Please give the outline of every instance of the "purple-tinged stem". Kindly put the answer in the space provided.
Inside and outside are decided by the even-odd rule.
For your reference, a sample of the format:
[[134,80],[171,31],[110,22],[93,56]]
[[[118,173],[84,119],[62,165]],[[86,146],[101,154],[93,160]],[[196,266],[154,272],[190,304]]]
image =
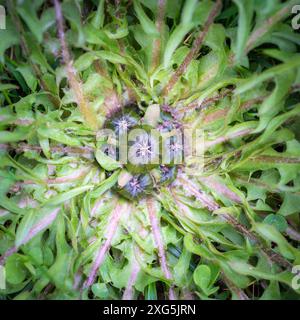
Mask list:
[[[136,255],[140,256],[144,256],[139,247],[135,246],[134,245],[133,249],[135,253],[134,254],[132,258],[132,264],[131,273],[124,292],[123,295],[122,299],[125,300],[133,300],[134,292],[134,285],[136,281],[138,275],[141,269],[141,268],[136,258]],[[142,225],[138,231],[138,233],[143,239],[148,233],[147,231]],[[130,217],[124,216],[123,217],[123,221],[128,221]],[[128,230],[132,230],[131,229],[128,225]]]
[[200,103],[200,105],[198,101],[190,103],[189,105],[185,106],[178,110],[179,113],[183,113],[194,110],[200,110],[202,111],[206,109],[211,105],[214,103],[223,99],[231,93],[232,93],[233,90],[231,89],[225,89],[224,92],[221,93],[216,96],[204,99],[205,100]]
[[160,62],[161,46],[161,41],[163,29],[163,24],[166,8],[166,0],[157,0],[158,5],[157,12],[156,27],[158,31],[159,35],[160,36],[153,41],[152,58],[152,69],[156,69]]
[[24,238],[22,242],[20,243],[18,247],[14,246],[9,249],[1,256],[0,261],[0,265],[3,265],[8,257],[17,252],[19,247],[27,243],[42,230],[47,227],[56,219],[57,215],[60,210],[60,208],[56,208],[49,214],[44,217],[39,221],[35,224],[32,227],[28,232],[28,233]]
[[131,273],[125,290],[122,299],[125,300],[131,300],[133,299],[134,289],[134,285],[136,281],[138,275],[141,268],[137,261],[134,258],[133,265],[131,271]]
[[60,208],[56,208],[49,214],[44,217],[30,229],[27,235],[24,239],[20,244],[21,245],[23,245],[28,242],[41,231],[48,226],[56,219],[57,215],[60,210]]
[[[250,184],[255,186],[258,188],[263,188],[270,192],[271,193],[280,193],[288,190],[280,186],[274,184],[274,185],[267,183],[255,178],[249,178],[243,175],[237,174],[233,174],[233,176],[234,180],[241,184]],[[288,192],[290,192],[290,194],[296,195],[300,195],[300,191],[294,191],[292,186],[292,190]]]
[[199,51],[208,32],[210,27],[212,24],[215,18],[218,14],[222,6],[222,2],[221,0],[217,0],[206,21],[203,29],[194,41],[192,49],[190,50],[188,54],[185,58],[183,62],[171,77],[169,81],[163,90],[163,95],[166,96],[173,88],[179,79],[185,72],[193,59],[195,58]]
[[94,204],[94,205],[91,210],[90,215],[92,217],[94,216],[97,211],[101,206],[103,203],[104,200],[101,196],[101,198],[97,200]]
[[[93,158],[94,156],[94,148],[86,146],[75,147],[53,146],[50,147],[51,152],[64,153],[64,154],[73,155],[82,155],[88,158]],[[32,145],[24,143],[20,143],[15,148],[13,145],[7,144],[0,144],[0,150],[13,150],[17,152],[18,153],[22,152],[31,151],[42,152],[42,148],[40,146],[36,145]]]
[[[157,246],[159,259],[162,270],[166,279],[172,279],[172,276],[167,264],[166,254],[165,251],[163,239],[158,220],[154,202],[152,198],[148,198],[146,201],[152,230],[153,235],[156,246]],[[175,300],[176,296],[173,287],[171,286],[169,290],[169,299],[171,300]]]
[[203,192],[199,190],[198,186],[193,183],[193,182],[182,175],[178,177],[178,181],[182,184],[184,189],[185,189],[193,195],[196,199],[200,201],[203,206],[207,208],[211,211],[215,211],[215,210],[219,209],[219,205],[213,199],[213,198]]
[[215,191],[219,194],[223,195],[224,196],[230,200],[234,202],[240,203],[241,201],[240,197],[235,193],[231,190],[225,185],[224,184],[219,182],[216,178],[212,176],[207,176],[209,177],[203,177],[199,178],[200,182],[201,182],[205,185],[207,185],[211,188],[210,189]]
[[264,21],[264,22],[260,27],[253,31],[248,40],[246,46],[246,52],[244,53],[248,54],[255,45],[259,39],[261,39],[265,34],[271,30],[271,28],[289,14],[291,13],[291,6],[287,5],[277,12],[272,16]]
[[227,278],[223,272],[222,273],[222,277],[224,282],[230,290],[230,291],[234,292],[239,299],[240,300],[250,300],[250,299],[244,291],[236,286]]
[[183,300],[195,300],[195,297],[193,293],[187,289],[183,289]]
[[291,157],[277,156],[262,155],[258,156],[250,157],[251,162],[252,161],[255,161],[271,163],[285,163],[296,164],[300,163],[300,157]]
[[74,275],[74,279],[73,288],[75,290],[79,289],[80,283],[82,279],[82,270],[79,271],[75,273],[77,274]]
[[[51,185],[67,183],[70,183],[84,177],[87,174],[90,169],[90,167],[86,167],[88,168],[83,168],[75,171],[71,174],[67,176],[50,179],[42,180],[50,186]],[[36,183],[35,181],[29,180],[23,180],[25,181],[15,183],[11,188],[10,191],[13,192],[18,192],[23,186],[28,185],[35,185]]]
[[127,204],[117,204],[117,205],[113,211],[111,218],[106,230],[106,239],[104,243],[100,248],[98,252],[95,260],[92,265],[92,267],[87,279],[84,283],[83,285],[83,289],[90,287],[94,282],[98,271],[105,258],[106,254],[111,246],[111,243],[117,229],[121,217],[128,209],[128,208]]
[[[271,262],[277,263],[279,265],[289,270],[293,269],[292,268],[292,264],[288,261],[281,255],[270,248],[266,247],[265,245],[256,234],[249,230],[243,225],[234,217],[230,214],[222,214],[223,218],[239,232],[251,240],[258,244],[258,245],[261,250]],[[197,186],[191,181],[187,180],[185,176],[183,175],[178,177],[178,182],[182,184],[184,188],[197,198],[202,204],[206,208],[211,211],[214,211],[220,208],[219,204],[213,200],[210,196],[199,190]]]
[[244,129],[230,134],[226,136],[221,136],[217,138],[212,141],[207,141],[205,144],[205,149],[207,149],[218,144],[229,141],[229,140],[234,139],[240,137],[247,136],[245,135],[251,134],[252,130],[253,129]]
[[296,230],[291,227],[287,227],[285,231],[288,236],[292,239],[297,241],[300,242],[300,233],[296,231]]
[[10,248],[0,257],[0,266],[3,266],[7,258],[13,254],[17,252],[18,248],[15,246],[14,246]]
[[96,116],[93,111],[88,105],[83,93],[82,86],[77,78],[76,71],[73,64],[67,45],[65,37],[64,26],[64,21],[61,6],[59,0],[53,0],[55,8],[56,21],[57,21],[58,36],[60,41],[62,53],[63,60],[66,67],[67,74],[69,83],[72,90],[75,95],[76,101],[79,107],[81,113],[86,121],[91,127],[93,129],[97,129],[97,120]]

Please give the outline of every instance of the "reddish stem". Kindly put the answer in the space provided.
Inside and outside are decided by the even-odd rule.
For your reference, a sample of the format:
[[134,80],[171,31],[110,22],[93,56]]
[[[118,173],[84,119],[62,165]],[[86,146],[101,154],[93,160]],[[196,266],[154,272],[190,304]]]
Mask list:
[[64,26],[64,21],[61,6],[59,0],[53,0],[55,7],[55,11],[57,24],[58,34],[61,46],[63,59],[66,69],[69,83],[72,90],[75,96],[78,105],[80,109],[81,113],[86,121],[91,127],[93,129],[97,129],[97,120],[96,116],[92,110],[88,105],[85,99],[81,85],[77,78],[76,71],[73,65],[69,51],[67,45],[65,37]]
[[204,185],[208,185],[209,186],[211,190],[215,190],[218,193],[224,196],[230,200],[234,202],[240,203],[241,201],[240,197],[234,192],[231,190],[224,184],[218,181],[215,177],[211,176],[207,176],[209,177],[201,177],[200,180]]
[[136,260],[134,258],[134,260],[130,276],[128,281],[127,286],[124,292],[122,299],[125,300],[133,300],[134,286],[135,283],[140,270],[140,267]]
[[[157,246],[159,259],[162,270],[166,279],[172,279],[172,276],[167,264],[166,254],[165,251],[164,244],[161,231],[160,228],[156,210],[154,206],[155,206],[153,199],[149,198],[146,200],[152,231],[153,235],[156,246]],[[169,290],[169,299],[171,300],[175,300],[176,298],[174,290],[172,286],[171,286]]]
[[120,219],[123,213],[128,210],[128,208],[127,204],[121,205],[122,204],[117,204],[117,205],[113,211],[110,221],[106,229],[106,239],[104,243],[100,248],[92,266],[91,270],[87,279],[83,285],[83,289],[90,287],[94,282],[98,271],[105,258],[106,254],[111,246],[111,243],[116,231],[119,224]]
[[163,29],[163,25],[166,7],[166,0],[158,0],[157,16],[156,25],[159,35],[159,37],[153,41],[152,58],[152,69],[154,69],[158,66],[160,62],[161,46],[161,41]]
[[185,58],[183,62],[171,77],[171,78],[163,90],[163,95],[166,96],[173,88],[179,79],[186,71],[191,62],[195,57],[198,53],[209,30],[209,29],[213,22],[215,18],[218,14],[222,6],[222,0],[217,0],[206,21],[202,32],[200,32],[193,44],[193,46],[186,57]]
[[[246,237],[255,242],[261,250],[266,256],[269,260],[289,270],[293,269],[292,268],[292,264],[279,254],[270,248],[266,247],[259,237],[256,234],[249,230],[243,225],[234,217],[230,214],[222,214],[223,218],[238,231]],[[188,180],[183,176],[178,177],[178,181],[182,184],[182,186],[197,198],[202,204],[206,208],[211,211],[214,211],[220,208],[219,204],[213,199],[208,195],[199,189],[192,181]]]
[[42,219],[32,226],[23,240],[18,247],[14,246],[9,249],[1,256],[0,261],[0,265],[3,265],[8,257],[17,252],[19,247],[27,243],[41,231],[47,227],[56,219],[57,215],[60,210],[60,208],[55,208],[51,213],[42,218]]

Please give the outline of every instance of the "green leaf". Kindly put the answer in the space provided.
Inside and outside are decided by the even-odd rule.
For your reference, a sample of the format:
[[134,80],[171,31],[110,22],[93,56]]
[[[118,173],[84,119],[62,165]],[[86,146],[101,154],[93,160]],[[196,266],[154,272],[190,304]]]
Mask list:
[[210,0],[202,0],[198,2],[196,7],[193,11],[193,20],[195,24],[203,26],[207,20],[208,17],[211,11],[214,4],[214,2]]
[[25,280],[27,273],[27,271],[24,265],[22,257],[18,254],[14,254],[8,258],[5,265],[6,277],[6,281],[12,284],[16,285],[21,283]]
[[81,12],[80,8],[76,3],[76,1],[69,1],[65,2],[65,0],[62,4],[62,10],[65,18],[70,22],[72,29],[76,32],[77,36],[77,45],[79,46],[83,46],[85,39],[82,25],[81,16]]
[[209,260],[213,258],[213,255],[204,245],[200,244],[196,245],[193,241],[193,238],[191,234],[186,234],[184,238],[184,244],[186,249],[191,252]]
[[299,254],[295,248],[293,248],[283,236],[273,225],[269,225],[264,223],[255,223],[255,230],[262,236],[270,241],[276,243],[281,254],[288,259],[294,259],[295,255]]
[[32,71],[31,67],[28,65],[20,65],[16,70],[20,72],[25,80],[27,85],[33,92],[36,90],[37,84],[38,82],[35,76]]
[[169,38],[164,52],[163,62],[164,68],[165,68],[169,67],[171,63],[171,59],[175,50],[181,43],[187,33],[193,28],[194,24],[194,23],[190,22],[190,23],[183,24],[179,24],[172,33]]
[[238,19],[237,38],[234,50],[236,55],[236,61],[239,63],[245,54],[246,45],[251,29],[252,20],[253,14],[253,0],[244,1],[242,0],[234,0],[234,3],[238,6],[239,14]]
[[300,199],[299,195],[286,192],[285,194],[284,192],[284,199],[282,204],[278,212],[278,214],[285,216],[288,216],[297,213],[299,213],[300,209]]
[[285,231],[288,226],[287,222],[283,216],[279,214],[269,214],[264,220],[263,222],[268,224],[270,225],[274,225],[278,231],[283,232]]
[[30,128],[28,127],[19,127],[12,131],[13,132],[5,131],[0,131],[0,143],[8,143],[21,141],[25,138],[26,138],[29,132],[30,132]]
[[154,22],[151,21],[144,11],[139,1],[135,0],[133,2],[135,13],[136,11],[137,18],[138,18],[145,33],[151,36],[159,36],[159,34],[156,27]]
[[184,248],[180,254],[177,264],[173,267],[174,273],[174,277],[177,285],[181,286],[185,286],[189,281],[190,275],[189,269],[190,267],[191,253],[189,252]]
[[240,85],[238,85],[236,90],[235,91],[236,94],[240,94],[257,86],[263,82],[268,80],[287,71],[292,70],[300,66],[300,58],[298,57],[288,62],[284,63],[281,64],[268,69],[258,75],[254,75],[249,78],[249,79],[242,81]]
[[98,29],[103,27],[104,20],[105,16],[104,11],[104,6],[105,0],[99,0],[97,10],[92,20],[92,25],[96,28]]
[[81,146],[81,145],[80,141],[76,138],[74,138],[66,134],[61,130],[56,128],[44,126],[40,126],[38,130],[37,131],[40,136],[44,138],[49,138],[54,140],[65,144],[71,146]]
[[120,172],[119,170],[117,171],[115,171],[111,176],[100,183],[95,190],[93,190],[90,194],[91,198],[97,198],[99,197],[105,192],[111,188],[117,183]]
[[157,125],[159,121],[160,115],[160,106],[157,104],[152,104],[150,105],[149,105],[146,111],[143,119],[144,119],[145,124],[147,124],[155,128]]
[[145,292],[146,290],[145,295],[145,299],[148,300],[157,300],[157,293],[156,286],[156,282],[153,282],[151,283],[146,287]]
[[98,149],[95,154],[96,159],[98,163],[99,163],[101,167],[108,171],[112,171],[121,167],[121,165],[119,162],[108,156],[103,152],[99,149]]
[[268,287],[265,290],[260,298],[260,300],[280,300],[281,298],[280,289],[279,285],[277,281],[270,281],[270,283]]
[[0,39],[1,37],[0,46],[0,62],[3,63],[4,61],[4,52],[10,47],[19,43],[19,37],[17,32],[15,29],[14,25],[11,20],[10,17],[7,17],[6,22],[6,29],[4,30],[0,29]]
[[[294,276],[293,274],[287,271],[275,274],[270,272],[265,272],[261,271],[257,268],[249,264],[242,261],[235,260],[233,260],[229,262],[229,264],[234,271],[245,275],[249,275],[259,279],[260,278],[261,278],[273,281],[279,281],[289,286],[293,285],[292,284],[292,280]],[[299,288],[295,290],[299,292]]]
[[128,61],[123,57],[122,56],[115,53],[103,50],[101,51],[88,52],[82,55],[75,61],[74,65],[77,70],[80,71],[86,70],[89,66],[90,67],[93,62],[94,61],[98,59],[108,60],[110,62],[116,64],[128,64]]
[[0,83],[0,91],[2,91],[15,89],[19,88],[15,85],[13,84],[4,83],[6,84]]
[[193,16],[193,14],[195,10],[198,0],[186,0],[183,8],[181,18],[181,22],[184,24],[186,24],[190,22]]
[[21,6],[17,6],[17,10],[20,15],[27,25],[30,30],[34,35],[36,39],[39,43],[42,42],[43,36],[43,28],[36,14],[35,10],[33,10],[31,3],[27,1],[24,1]]
[[211,278],[211,272],[210,268],[206,265],[199,265],[195,270],[193,274],[193,278],[196,284],[205,292],[206,292],[209,287],[210,282]]
[[259,124],[255,132],[258,132],[265,129],[271,119],[283,108],[284,104],[284,99],[288,93],[293,82],[295,77],[295,75],[293,71],[287,72],[279,76],[275,77],[276,86],[271,95],[264,100],[258,111],[259,116],[260,116],[259,120]]
[[108,299],[109,297],[109,292],[105,283],[97,283],[92,285],[92,291],[94,294],[96,296],[101,299]]
[[75,197],[92,188],[93,188],[93,185],[87,185],[79,187],[78,187],[71,190],[57,195],[44,202],[44,206],[55,206],[63,203]]
[[36,219],[37,211],[32,209],[28,211],[22,219],[17,229],[16,235],[15,242],[16,247],[19,247],[28,234]]

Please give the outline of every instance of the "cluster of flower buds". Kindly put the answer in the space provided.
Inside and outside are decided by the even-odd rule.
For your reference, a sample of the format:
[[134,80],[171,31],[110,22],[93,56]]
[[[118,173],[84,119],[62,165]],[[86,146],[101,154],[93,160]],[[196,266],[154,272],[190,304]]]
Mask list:
[[[136,199],[144,196],[159,188],[159,186],[169,184],[176,178],[177,168],[177,164],[176,159],[179,159],[183,149],[181,136],[171,135],[174,130],[178,130],[178,126],[174,121],[172,115],[165,111],[161,110],[155,125],[146,121],[143,113],[139,110],[137,106],[131,105],[126,107],[114,114],[106,121],[105,128],[113,131],[114,135],[121,143],[117,143],[112,147],[107,143],[102,148],[106,155],[113,158],[123,164],[124,169],[128,172],[128,178],[126,182],[122,187],[118,186],[115,189],[123,196],[130,199]],[[162,139],[162,135],[169,135],[168,139]]]

